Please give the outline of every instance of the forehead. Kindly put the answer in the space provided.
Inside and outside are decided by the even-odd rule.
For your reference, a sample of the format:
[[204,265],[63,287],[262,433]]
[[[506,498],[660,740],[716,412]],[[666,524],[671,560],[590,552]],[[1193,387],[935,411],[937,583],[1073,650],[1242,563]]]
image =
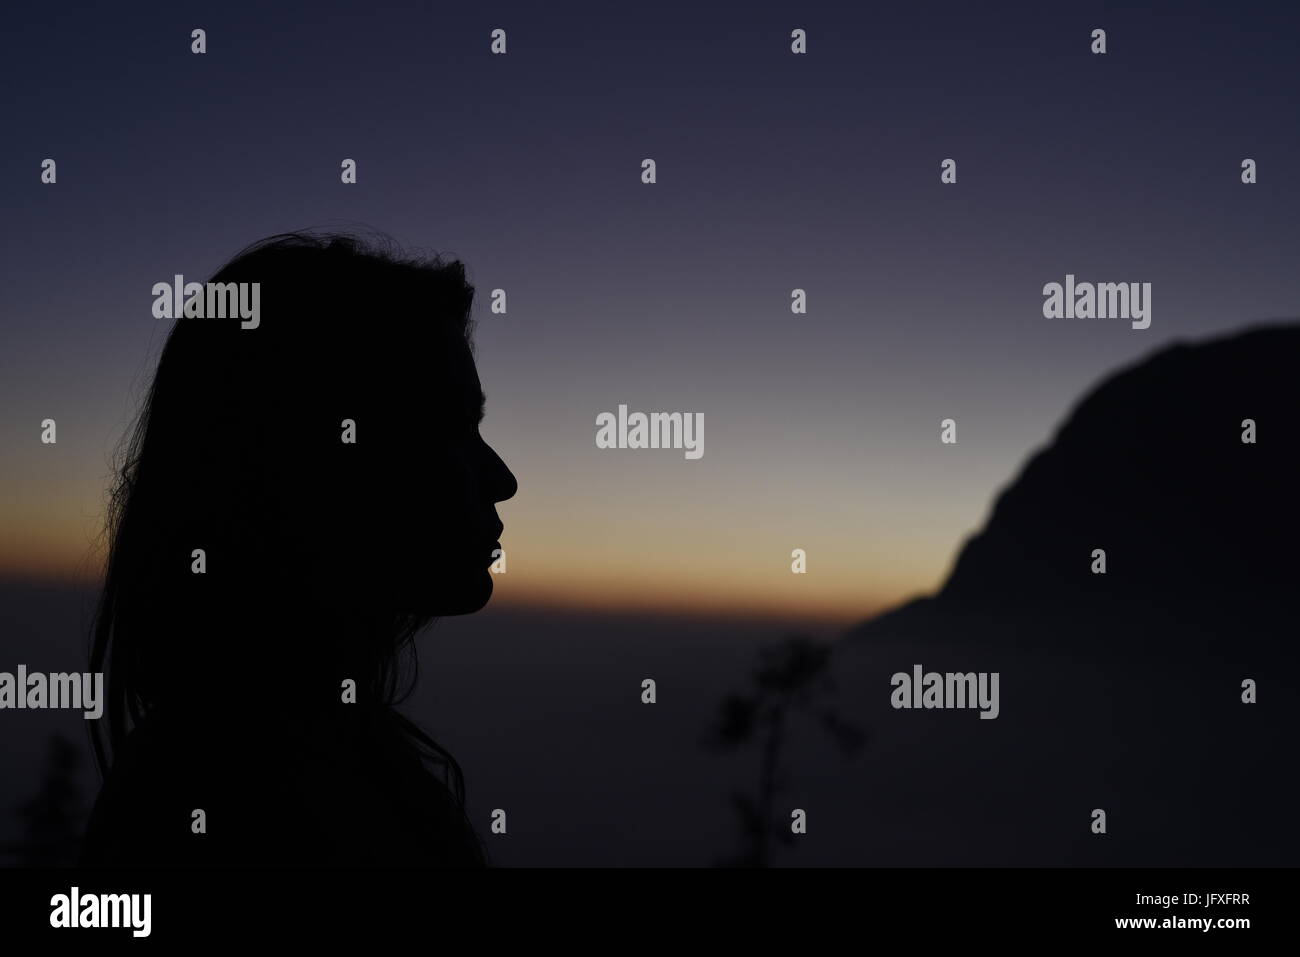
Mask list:
[[482,399],[482,388],[471,349],[464,337],[442,335],[434,337],[420,336],[416,342],[391,342],[374,366],[383,380],[379,392],[401,399],[422,398],[417,404],[427,407],[428,398],[461,406],[468,403],[477,406]]
[[463,337],[457,336],[436,342],[428,359],[429,365],[427,372],[445,383],[446,391],[472,398],[476,401],[481,393],[481,385],[472,351],[467,341]]

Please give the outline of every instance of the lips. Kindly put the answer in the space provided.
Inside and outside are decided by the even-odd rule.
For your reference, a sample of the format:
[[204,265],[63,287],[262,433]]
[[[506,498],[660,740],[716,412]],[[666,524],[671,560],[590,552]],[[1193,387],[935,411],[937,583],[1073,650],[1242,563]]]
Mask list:
[[499,539],[504,531],[504,525],[499,523],[496,533],[494,533],[498,540],[492,543],[487,550],[488,560],[489,564],[498,560],[500,556],[499,550],[503,547]]

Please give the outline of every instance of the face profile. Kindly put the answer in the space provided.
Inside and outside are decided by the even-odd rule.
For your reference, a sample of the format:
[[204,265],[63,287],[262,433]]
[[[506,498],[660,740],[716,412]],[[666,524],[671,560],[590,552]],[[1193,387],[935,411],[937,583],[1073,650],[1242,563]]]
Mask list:
[[[459,262],[417,258],[341,235],[285,234],[252,245],[215,274],[206,287],[232,292],[257,285],[257,323],[211,313],[176,318],[124,453],[111,498],[106,576],[95,623],[92,666],[107,674],[106,732],[96,738],[96,756],[107,776],[82,850],[85,864],[304,864],[318,861],[478,867],[486,855],[463,810],[463,784],[456,760],[396,709],[411,687],[417,634],[437,617],[474,613],[489,601],[504,524],[496,506],[516,494],[516,478],[480,434],[486,399],[474,360],[471,317],[473,291]],[[239,840],[195,842],[181,814],[200,795]],[[268,803],[319,810],[289,827],[268,812]]]
[[[415,605],[413,609],[439,615],[456,615],[474,612],[485,606],[491,594],[493,577],[488,568],[499,555],[504,527],[494,504],[514,497],[517,481],[494,450],[483,439],[479,430],[486,401],[468,345],[459,341],[449,349],[442,366],[446,371],[448,391],[444,408],[451,410],[450,420],[442,422],[442,430],[430,437],[440,461],[434,465],[426,487],[411,490],[431,503],[442,503],[438,511],[439,527],[429,530],[437,547],[427,551],[432,561],[425,565],[425,582],[441,584],[429,594],[433,605]],[[422,591],[415,588],[412,597],[418,603]],[[419,563],[412,561],[408,567],[419,568]],[[418,479],[419,472],[406,473]]]
[[489,569],[505,528],[495,505],[514,496],[517,487],[515,478],[479,431],[486,401],[468,342],[460,336],[422,353],[392,357],[381,369],[393,377],[372,383],[370,394],[356,398],[361,417],[352,417],[351,443],[338,442],[339,467],[321,476],[319,508],[336,515],[337,538],[313,550],[316,561],[327,557],[332,566],[316,570],[336,596],[347,595],[349,601],[387,604],[401,613],[434,616],[464,615],[481,609],[490,599],[493,577]]

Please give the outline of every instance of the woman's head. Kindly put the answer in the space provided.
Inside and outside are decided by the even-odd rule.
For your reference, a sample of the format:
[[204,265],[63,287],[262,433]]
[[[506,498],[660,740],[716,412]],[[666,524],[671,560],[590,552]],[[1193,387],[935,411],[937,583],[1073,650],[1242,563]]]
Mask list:
[[387,704],[397,692],[397,654],[433,616],[470,613],[485,605],[493,588],[489,565],[503,528],[494,505],[515,493],[515,478],[478,433],[483,397],[472,354],[470,312],[473,294],[460,262],[407,258],[347,237],[292,234],[270,238],[245,250],[212,277],[211,283],[258,284],[259,322],[249,329],[238,318],[177,318],[127,449],[111,504],[107,577],[96,628],[95,656],[109,671],[110,727],[115,742],[124,734],[127,712],[135,719],[156,707],[196,707],[237,689],[299,708],[336,700],[340,681],[350,677],[371,704]]

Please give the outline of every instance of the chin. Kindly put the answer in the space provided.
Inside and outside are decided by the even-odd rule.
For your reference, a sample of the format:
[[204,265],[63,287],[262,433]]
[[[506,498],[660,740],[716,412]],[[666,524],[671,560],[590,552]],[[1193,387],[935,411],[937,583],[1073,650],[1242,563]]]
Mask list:
[[439,602],[436,614],[444,616],[464,615],[476,612],[486,606],[493,593],[492,574],[485,569],[477,570],[473,576],[461,580],[446,591]]

